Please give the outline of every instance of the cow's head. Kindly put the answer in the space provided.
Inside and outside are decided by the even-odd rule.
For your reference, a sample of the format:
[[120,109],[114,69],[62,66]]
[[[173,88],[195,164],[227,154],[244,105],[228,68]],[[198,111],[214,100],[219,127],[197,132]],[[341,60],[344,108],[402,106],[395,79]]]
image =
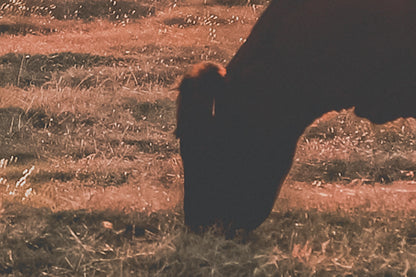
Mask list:
[[179,94],[177,100],[177,126],[175,134],[179,139],[190,134],[198,133],[207,124],[212,120],[215,115],[215,100],[216,96],[223,88],[225,84],[224,78],[226,73],[225,68],[220,65],[213,63],[200,63],[193,66],[191,70],[185,74],[179,85]]

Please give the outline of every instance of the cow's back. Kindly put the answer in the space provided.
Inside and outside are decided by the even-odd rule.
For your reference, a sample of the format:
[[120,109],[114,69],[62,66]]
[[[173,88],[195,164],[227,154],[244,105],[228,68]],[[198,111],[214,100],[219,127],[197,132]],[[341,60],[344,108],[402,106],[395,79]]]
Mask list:
[[[409,111],[408,101],[400,101],[401,111],[394,111],[392,99],[399,97],[398,101],[415,97],[414,88],[416,52],[416,1],[412,0],[274,0],[270,5],[253,29],[245,44],[238,51],[227,67],[229,87],[225,107],[232,104],[234,108],[233,114],[242,122],[250,122],[250,117],[256,124],[272,116],[286,118],[294,110],[302,113],[309,123],[315,118],[330,110],[356,106],[358,111],[377,122],[391,120],[399,116],[406,116]],[[378,106],[384,110],[384,115],[368,112]],[[253,115],[247,115],[247,111],[252,111]]]
[[224,139],[220,155],[219,173],[217,184],[225,200],[222,207],[238,225],[253,229],[265,219],[272,208],[282,180],[290,167],[298,138],[312,121],[327,111],[355,106],[357,113],[377,122],[391,120],[399,116],[415,116],[414,110],[416,81],[415,67],[416,55],[416,1],[412,0],[274,0],[266,10],[253,29],[245,44],[241,47],[227,67],[227,88],[222,97],[217,100],[217,120],[223,124],[222,130]]

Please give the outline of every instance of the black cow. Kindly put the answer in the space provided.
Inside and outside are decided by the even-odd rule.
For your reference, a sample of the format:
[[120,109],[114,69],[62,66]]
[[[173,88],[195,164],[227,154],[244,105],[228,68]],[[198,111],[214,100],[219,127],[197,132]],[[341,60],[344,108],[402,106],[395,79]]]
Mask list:
[[[204,173],[189,181],[185,190],[194,187],[204,187],[205,193],[189,193],[188,197],[201,204],[194,210],[190,211],[185,208],[185,214],[194,213],[188,225],[208,226],[215,220],[230,230],[241,228],[248,230],[256,228],[270,213],[281,185],[290,167],[298,138],[312,121],[328,111],[354,107],[358,116],[366,117],[375,123],[382,123],[401,117],[414,117],[416,113],[416,0],[273,0],[254,27],[246,42],[239,50],[228,65],[225,80],[220,78],[216,90],[210,91],[215,100],[215,127],[208,127],[213,138],[198,150],[198,157],[210,157],[207,161],[192,165],[185,163],[185,177],[194,176],[193,168],[205,169]],[[197,143],[181,139],[181,145]],[[203,200],[207,199],[215,203],[209,204]],[[199,162],[195,155],[194,162]]]

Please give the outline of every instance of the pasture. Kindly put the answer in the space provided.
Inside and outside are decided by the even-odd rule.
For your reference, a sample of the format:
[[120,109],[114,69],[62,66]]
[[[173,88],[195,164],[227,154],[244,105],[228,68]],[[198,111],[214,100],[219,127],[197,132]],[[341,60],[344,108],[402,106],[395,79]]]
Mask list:
[[209,0],[156,1],[52,0],[0,0],[0,275],[5,276],[416,276],[416,119],[399,119],[383,125],[373,125],[368,120],[355,116],[352,110],[330,111],[312,123],[299,140],[292,167],[270,217],[253,233],[228,240],[213,230],[201,236],[189,233],[183,224],[183,175],[178,142],[174,135],[176,86],[178,79],[192,63],[211,61],[226,65],[245,39],[266,5],[267,1]]

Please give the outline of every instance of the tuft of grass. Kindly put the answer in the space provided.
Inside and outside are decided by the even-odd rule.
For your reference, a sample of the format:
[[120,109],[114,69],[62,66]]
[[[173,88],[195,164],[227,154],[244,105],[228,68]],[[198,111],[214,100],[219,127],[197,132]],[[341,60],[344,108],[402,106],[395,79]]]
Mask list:
[[[416,126],[413,119],[399,119],[394,122],[376,126],[366,119],[357,117],[352,110],[344,110],[339,112],[332,112],[317,121],[306,129],[299,142],[298,149],[303,150],[297,152],[294,165],[292,169],[291,176],[294,180],[312,182],[316,181],[329,182],[341,182],[348,183],[353,180],[360,179],[372,183],[376,182],[389,183],[399,180],[415,180],[416,164],[416,157],[414,153],[416,142]],[[307,151],[308,155],[303,155],[303,151]]]

